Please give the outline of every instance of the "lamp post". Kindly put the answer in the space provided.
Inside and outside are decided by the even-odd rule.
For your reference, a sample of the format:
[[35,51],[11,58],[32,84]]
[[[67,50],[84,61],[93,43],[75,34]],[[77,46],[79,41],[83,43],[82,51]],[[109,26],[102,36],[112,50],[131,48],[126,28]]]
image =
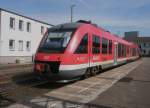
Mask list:
[[74,4],[70,6],[71,10],[71,24],[73,21],[73,8],[77,5]]

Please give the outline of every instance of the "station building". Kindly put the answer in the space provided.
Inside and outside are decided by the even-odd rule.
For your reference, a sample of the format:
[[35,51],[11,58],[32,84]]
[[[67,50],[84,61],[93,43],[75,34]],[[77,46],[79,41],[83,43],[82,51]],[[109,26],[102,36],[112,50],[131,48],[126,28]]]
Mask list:
[[137,31],[133,31],[129,32],[125,32],[125,37],[124,38],[129,41],[132,42],[137,43],[139,46],[140,47],[142,56],[150,56],[150,37],[147,37],[139,36],[139,32]]
[[20,14],[3,9],[0,8],[0,64],[13,63],[27,63],[32,61],[32,57],[33,57],[35,53],[40,41],[43,36],[43,35],[48,28],[52,26],[52,25],[41,21],[30,18]]

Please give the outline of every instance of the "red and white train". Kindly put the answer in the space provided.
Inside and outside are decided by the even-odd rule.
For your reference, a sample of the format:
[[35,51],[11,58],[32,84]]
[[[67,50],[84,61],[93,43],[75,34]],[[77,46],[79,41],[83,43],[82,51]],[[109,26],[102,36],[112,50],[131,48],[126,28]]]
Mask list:
[[119,65],[135,59],[139,58],[139,49],[138,45],[134,44],[116,36],[105,30],[96,26],[96,25],[89,22],[83,21],[79,21],[75,23],[70,23],[62,24],[55,26],[51,28],[46,32],[44,37],[42,39],[34,59],[35,63],[34,66],[35,72],[39,74],[44,76],[48,76],[51,80],[70,80],[76,77],[82,76],[87,77],[91,76],[89,75],[94,75],[102,70],[102,69]]

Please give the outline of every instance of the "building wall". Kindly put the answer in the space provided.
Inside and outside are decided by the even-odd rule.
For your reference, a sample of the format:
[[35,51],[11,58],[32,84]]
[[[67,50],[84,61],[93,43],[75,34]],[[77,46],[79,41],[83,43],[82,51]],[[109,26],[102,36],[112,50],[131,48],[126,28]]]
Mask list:
[[[1,39],[0,63],[13,63],[17,61],[15,60],[19,60],[23,62],[31,62],[32,55],[34,55],[41,39],[43,35],[42,33],[41,35],[41,26],[44,26],[44,32],[51,26],[46,24],[42,23],[17,15],[5,11],[1,11]],[[15,40],[15,46],[14,50],[10,50],[9,47],[9,41],[10,39]],[[10,17],[14,18],[15,20],[15,29],[10,28]],[[22,31],[20,30],[19,29],[19,20],[22,20],[24,22],[24,26]],[[31,32],[27,32],[26,28],[27,24],[25,23],[30,22],[31,24]],[[26,50],[26,42],[29,41],[31,42],[31,47],[30,51]],[[19,41],[23,41],[23,49],[21,52],[19,49]]]
[[145,56],[150,56],[150,42],[142,42],[144,43],[140,43],[141,51],[142,55]]
[[125,32],[124,35],[125,36],[124,39],[131,42],[138,43],[138,39],[137,39],[139,35],[139,32],[137,31],[132,31],[128,32]]
[[133,31],[129,32],[125,32],[125,36],[124,39],[126,39],[128,41],[133,42],[139,45],[139,48],[140,46],[142,56],[150,56],[150,37],[139,37],[139,32],[137,31]]

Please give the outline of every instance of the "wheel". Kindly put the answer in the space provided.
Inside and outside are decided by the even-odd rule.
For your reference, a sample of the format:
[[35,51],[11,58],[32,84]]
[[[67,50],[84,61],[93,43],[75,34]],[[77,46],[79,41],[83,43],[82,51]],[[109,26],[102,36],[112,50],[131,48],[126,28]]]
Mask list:
[[91,76],[91,70],[92,69],[88,68],[85,73],[83,77],[86,78],[92,77]]
[[94,76],[98,73],[98,67],[94,66],[96,67],[92,67],[91,70],[91,75]]

